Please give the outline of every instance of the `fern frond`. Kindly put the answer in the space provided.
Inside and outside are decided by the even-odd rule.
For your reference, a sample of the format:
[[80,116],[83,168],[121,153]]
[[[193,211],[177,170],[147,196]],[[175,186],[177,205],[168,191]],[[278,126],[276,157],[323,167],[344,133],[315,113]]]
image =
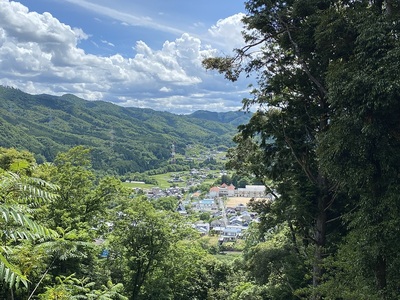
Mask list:
[[28,286],[28,279],[21,272],[17,267],[8,262],[8,261],[0,252],[0,280],[3,281],[10,286],[10,288],[14,287],[14,286],[18,287],[20,282],[21,283],[26,287]]
[[[3,219],[5,223],[10,223],[14,222],[26,229],[25,232],[20,231],[20,233],[14,232],[14,241],[18,235],[20,238],[31,239],[43,238],[48,239],[56,238],[58,235],[56,231],[47,228],[30,219],[23,213],[14,209],[13,207],[9,207],[3,204],[0,208],[0,215]],[[19,227],[14,227],[13,230],[17,229]],[[11,237],[11,234],[8,235]]]
[[58,196],[57,192],[59,188],[58,186],[47,182],[41,179],[37,178],[22,176],[16,173],[10,172],[9,171],[2,174],[0,178],[0,193],[4,201],[2,202],[11,201],[15,203],[36,204],[42,204],[50,202],[55,200]]

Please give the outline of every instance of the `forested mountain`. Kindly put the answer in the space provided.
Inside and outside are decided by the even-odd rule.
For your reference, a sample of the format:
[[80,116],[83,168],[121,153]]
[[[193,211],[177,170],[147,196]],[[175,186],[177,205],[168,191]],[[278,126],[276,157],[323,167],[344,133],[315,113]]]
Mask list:
[[230,111],[232,112],[215,112],[200,110],[191,114],[191,117],[201,119],[231,124],[236,126],[247,123],[249,119],[249,115],[238,112]]
[[166,163],[171,155],[171,144],[175,143],[176,152],[183,154],[187,144],[199,144],[209,147],[213,147],[221,145],[229,146],[238,124],[244,122],[249,115],[241,112],[218,113],[217,117],[205,117],[215,114],[208,112],[195,113],[191,115],[177,115],[170,113],[132,107],[126,108],[102,101],[87,101],[69,94],[61,96],[43,95],[31,95],[16,89],[0,86],[0,146],[26,149],[34,153],[38,161],[52,161],[58,153],[77,145],[84,145],[93,149],[93,165],[95,169],[106,170],[119,174],[145,170],[159,167]]

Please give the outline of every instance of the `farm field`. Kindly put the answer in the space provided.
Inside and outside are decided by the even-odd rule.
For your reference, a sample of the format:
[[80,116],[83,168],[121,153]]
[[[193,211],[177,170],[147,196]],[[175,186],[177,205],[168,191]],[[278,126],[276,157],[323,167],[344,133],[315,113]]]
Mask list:
[[[158,184],[146,184],[138,182],[124,182],[123,184],[128,187],[135,188],[149,189],[156,186],[161,188],[163,189],[171,187],[171,186],[184,187],[186,186],[186,179],[190,178],[190,175],[188,173],[181,171],[183,172],[172,172],[154,175],[148,176],[156,180]],[[208,179],[204,179],[203,184],[208,184],[212,185],[216,178],[206,178]],[[175,177],[179,177],[184,181],[180,182],[178,181],[176,182],[170,182],[168,181]],[[216,173],[219,171],[213,171],[210,173]]]
[[249,197],[228,197],[226,201],[226,207],[235,207],[241,204],[247,205],[251,198]]

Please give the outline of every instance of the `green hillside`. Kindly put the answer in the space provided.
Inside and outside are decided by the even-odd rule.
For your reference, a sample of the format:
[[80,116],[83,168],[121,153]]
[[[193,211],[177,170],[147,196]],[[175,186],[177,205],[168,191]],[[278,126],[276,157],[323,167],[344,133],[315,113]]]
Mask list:
[[186,144],[198,144],[209,148],[232,145],[232,138],[235,133],[239,120],[243,120],[244,113],[236,112],[225,113],[230,117],[210,120],[206,112],[190,115],[176,115],[171,113],[155,111],[150,109],[126,108],[102,101],[87,101],[70,94],[61,96],[43,95],[31,95],[16,89],[5,87],[0,87],[0,147],[15,147],[19,149],[26,149],[34,153],[39,162],[46,161],[52,161],[57,153],[78,145],[84,145],[93,149],[93,165],[95,169],[117,174],[123,174],[127,172],[138,172],[161,167],[167,163],[171,154],[171,144],[175,144],[175,151],[179,154],[185,154]]
[[195,118],[218,122],[226,123],[237,126],[243,124],[247,123],[249,119],[249,114],[247,114],[243,112],[234,111],[226,112],[213,112],[201,110],[199,110],[190,115]]

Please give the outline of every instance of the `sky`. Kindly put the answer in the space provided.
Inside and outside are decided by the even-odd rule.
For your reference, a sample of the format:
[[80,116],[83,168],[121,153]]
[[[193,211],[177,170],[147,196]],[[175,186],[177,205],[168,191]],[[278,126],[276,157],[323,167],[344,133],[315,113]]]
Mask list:
[[11,86],[31,94],[44,94],[61,95],[70,93],[87,100],[100,100],[112,102],[120,106],[149,108],[181,114],[186,114],[198,110],[221,111],[233,111],[242,108],[241,100],[249,95],[249,79],[242,78],[233,84],[216,71],[205,70],[201,63],[205,57],[230,55],[233,49],[245,45],[241,33],[243,26],[241,20],[244,15],[244,0],[204,0],[200,1],[180,0],[30,0],[11,1],[0,0],[0,85]]

